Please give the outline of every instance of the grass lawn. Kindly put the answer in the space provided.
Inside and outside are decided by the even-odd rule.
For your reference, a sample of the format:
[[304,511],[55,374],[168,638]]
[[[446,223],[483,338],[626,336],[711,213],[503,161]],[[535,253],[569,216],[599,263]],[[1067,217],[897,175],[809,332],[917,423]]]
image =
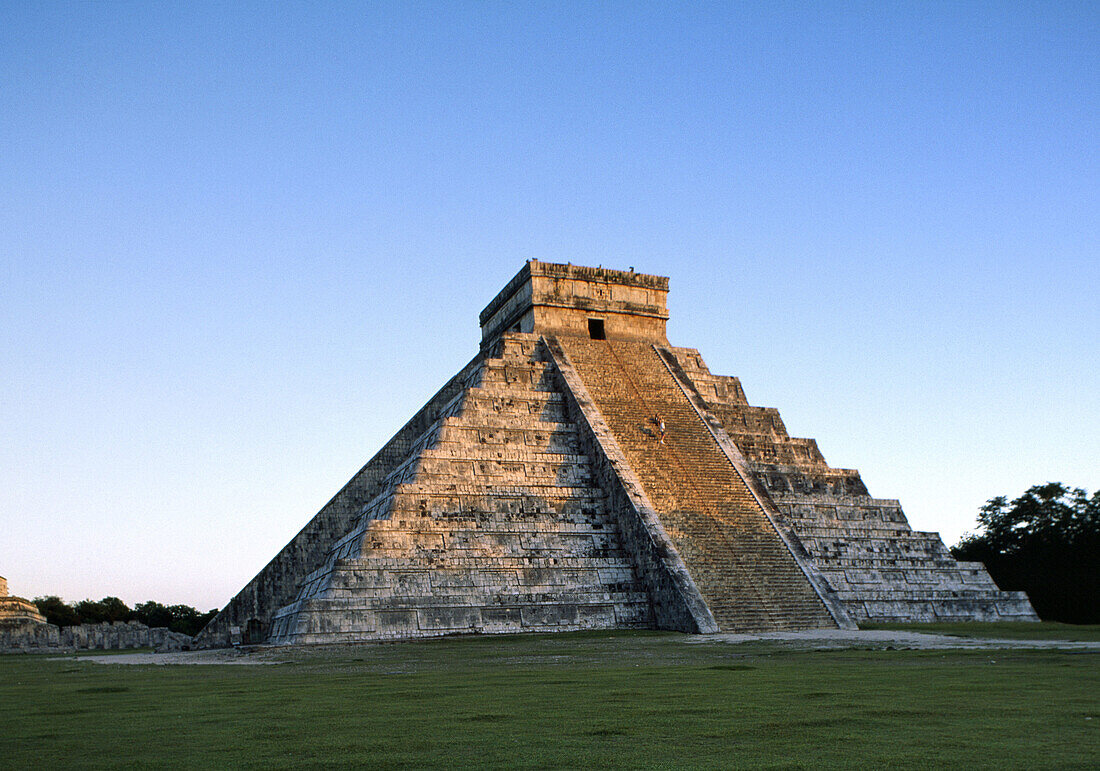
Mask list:
[[0,656],[0,768],[113,767],[367,767],[372,768],[477,767],[929,767],[1100,767],[1100,653],[1068,651],[931,651],[853,650],[800,652],[762,644],[690,643],[671,633],[604,633],[460,639],[265,653],[283,663],[255,666],[134,666],[20,655]]

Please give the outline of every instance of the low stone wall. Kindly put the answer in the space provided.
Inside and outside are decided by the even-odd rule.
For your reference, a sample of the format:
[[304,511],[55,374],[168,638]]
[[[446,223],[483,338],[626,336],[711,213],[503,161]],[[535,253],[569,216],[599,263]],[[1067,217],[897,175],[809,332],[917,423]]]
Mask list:
[[192,641],[190,636],[172,631],[164,627],[150,628],[138,622],[89,624],[59,628],[51,624],[33,623],[14,623],[0,624],[0,653],[49,651],[94,650],[118,650],[150,647],[165,651],[190,649]]

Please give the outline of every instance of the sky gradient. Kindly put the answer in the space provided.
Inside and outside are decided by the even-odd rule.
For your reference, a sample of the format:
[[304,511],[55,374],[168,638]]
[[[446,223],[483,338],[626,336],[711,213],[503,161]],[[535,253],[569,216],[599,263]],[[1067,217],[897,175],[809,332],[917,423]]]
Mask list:
[[478,348],[477,314],[529,257],[669,275],[670,342],[699,348],[713,372],[740,377],[751,403],[779,408],[791,435],[815,437],[831,466],[859,468],[873,496],[900,499],[913,526],[957,541],[986,499],[1050,480],[1097,489],[1100,479],[1100,15],[1096,3],[769,3],[765,4],[567,3],[224,4],[0,2],[0,570],[16,594],[223,606]]

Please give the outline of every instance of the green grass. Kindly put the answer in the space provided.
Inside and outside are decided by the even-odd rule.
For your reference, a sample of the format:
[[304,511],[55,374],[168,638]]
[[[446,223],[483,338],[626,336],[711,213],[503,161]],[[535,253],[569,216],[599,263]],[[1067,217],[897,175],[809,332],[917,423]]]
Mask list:
[[1100,762],[1100,653],[1067,651],[793,651],[758,644],[688,643],[675,634],[608,633],[459,639],[266,653],[262,657],[283,662],[266,666],[132,666],[33,656],[0,656],[0,768],[113,767],[332,767],[409,768],[436,767],[600,768],[749,767],[1096,767]]
[[1089,642],[1100,641],[1100,625],[1077,625],[1052,622],[959,622],[953,623],[860,624],[860,629],[872,629],[934,633],[961,637],[999,639],[1054,640]]

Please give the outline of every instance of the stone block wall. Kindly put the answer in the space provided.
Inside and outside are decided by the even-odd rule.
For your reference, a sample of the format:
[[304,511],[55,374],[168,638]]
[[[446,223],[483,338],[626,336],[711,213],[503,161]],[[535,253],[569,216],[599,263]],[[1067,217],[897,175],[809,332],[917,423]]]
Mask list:
[[0,621],[0,653],[24,652],[43,649],[58,649],[60,645],[59,627],[49,624],[24,620],[6,619]]
[[0,624],[0,652],[30,652],[84,650],[119,650],[150,647],[160,650],[189,650],[193,641],[190,636],[174,632],[162,627],[150,628],[138,622],[117,622],[79,625],[59,628],[51,624],[42,623]]
[[1034,613],[1024,594],[1017,592],[1001,592],[980,563],[960,563],[952,557],[937,533],[912,531],[898,501],[860,497],[812,496],[781,493],[775,498],[823,572],[858,621],[1034,620]]
[[667,318],[668,278],[624,271],[549,263],[530,260],[479,315],[484,346],[490,346],[507,332],[589,336],[589,320],[597,321],[609,339],[664,341]]

